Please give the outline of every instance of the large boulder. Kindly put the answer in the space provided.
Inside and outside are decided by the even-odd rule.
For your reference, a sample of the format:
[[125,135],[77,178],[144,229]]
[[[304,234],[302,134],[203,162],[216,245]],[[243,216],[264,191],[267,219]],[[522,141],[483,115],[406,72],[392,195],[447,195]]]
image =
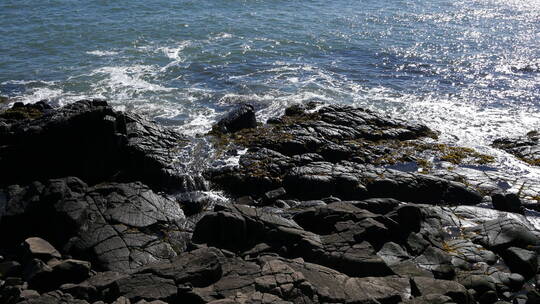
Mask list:
[[178,154],[172,153],[185,145],[186,139],[177,133],[151,122],[136,114],[116,112],[103,100],[82,100],[59,109],[41,108],[30,105],[19,107],[17,111],[25,113],[30,111],[32,115],[17,117],[6,115],[9,111],[0,116],[0,173],[0,186],[75,175],[91,185],[113,178],[124,181],[141,181],[156,188],[163,189],[175,188],[182,189],[185,183],[185,174],[178,165]]

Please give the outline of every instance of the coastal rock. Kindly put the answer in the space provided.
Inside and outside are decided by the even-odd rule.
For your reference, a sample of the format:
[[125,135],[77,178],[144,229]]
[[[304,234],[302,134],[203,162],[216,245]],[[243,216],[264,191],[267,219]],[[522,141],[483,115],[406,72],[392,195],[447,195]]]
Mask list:
[[530,278],[536,274],[538,269],[538,257],[535,252],[519,248],[514,247],[510,247],[505,250],[502,254],[502,256],[505,260],[505,262],[512,271],[513,272],[521,274],[526,278]]
[[398,161],[396,154],[404,153],[401,147],[418,146],[418,140],[435,136],[434,132],[422,125],[412,124],[397,120],[365,110],[341,106],[332,106],[318,107],[315,103],[304,107],[291,107],[278,123],[245,131],[241,131],[233,135],[216,139],[221,147],[226,144],[249,148],[247,152],[240,157],[239,168],[221,167],[210,170],[207,174],[214,183],[236,196],[257,195],[261,197],[273,190],[283,188],[288,198],[300,200],[309,200],[332,196],[345,200],[362,200],[370,198],[393,198],[401,201],[421,203],[478,204],[483,197],[477,192],[461,183],[423,174],[399,171],[381,166],[391,160]]
[[456,303],[461,304],[469,303],[469,295],[465,287],[458,283],[453,281],[430,279],[432,278],[418,277],[413,277],[411,283],[412,291],[413,295],[425,296],[430,295],[444,295],[448,296],[453,299]]
[[[5,244],[16,243],[30,236],[41,236],[73,256],[93,257],[92,264],[101,269],[118,270],[124,271],[157,261],[166,260],[176,255],[173,245],[176,233],[182,230],[185,217],[179,205],[174,201],[158,195],[141,183],[118,184],[114,183],[89,187],[77,178],[52,179],[44,183],[35,182],[25,187],[14,185],[4,190],[5,199],[0,204],[0,230],[13,232],[0,236]],[[34,237],[26,241],[33,254],[47,253],[49,257],[59,257],[59,253],[51,246],[40,245],[44,241],[37,242]]]
[[531,131],[526,135],[522,137],[516,138],[503,138],[495,140],[492,145],[497,148],[501,149],[507,152],[516,156],[524,161],[533,165],[540,165],[540,133],[536,131]]
[[494,208],[498,210],[523,214],[523,210],[522,206],[521,201],[518,195],[514,193],[503,193],[499,192],[492,195],[492,203]]
[[486,248],[498,251],[506,249],[510,247],[527,248],[530,246],[540,246],[540,238],[529,230],[526,226],[515,220],[503,218],[498,218],[484,223],[478,226],[471,228],[470,231],[476,233],[476,236],[473,241],[480,244]]
[[[370,111],[349,107],[314,104],[289,107],[282,118],[270,120],[266,126],[226,127],[227,131],[210,132],[216,148],[216,164],[223,164],[220,158],[241,154],[233,151],[243,151],[238,166],[230,165],[213,168],[204,173],[232,199],[215,199],[215,193],[182,186],[167,196],[156,189],[173,190],[164,183],[166,170],[174,178],[182,176],[175,156],[182,147],[180,136],[130,114],[115,112],[102,101],[82,101],[61,109],[40,109],[37,117],[0,118],[6,132],[0,132],[8,142],[0,151],[15,162],[15,148],[36,148],[48,139],[57,144],[61,134],[79,136],[94,132],[93,144],[113,154],[102,163],[110,167],[86,172],[78,167],[47,172],[38,167],[39,179],[29,179],[32,173],[14,173],[13,182],[0,183],[0,231],[11,231],[0,235],[2,261],[0,265],[0,303],[168,303],[352,303],[371,304],[428,303],[493,303],[501,299],[535,299],[537,293],[529,283],[538,270],[537,253],[540,241],[537,223],[524,215],[500,210],[516,211],[514,197],[494,191],[481,192],[465,180],[417,170],[397,170],[396,162],[411,161],[421,164],[420,155],[439,150],[432,156],[449,162],[482,157],[474,152],[432,143],[436,134],[424,126],[393,119]],[[499,211],[475,206],[481,202],[489,202],[489,195]],[[237,126],[233,121],[251,121],[238,113],[226,125]],[[17,142],[15,137],[29,135],[34,144]],[[60,176],[69,172],[80,174],[81,178]],[[20,111],[29,111],[23,104]]]
[[[18,105],[0,115],[0,124],[5,125],[0,133],[0,172],[0,186],[70,176],[76,176],[88,183],[93,184],[114,178],[124,181],[141,181],[158,189],[181,188],[185,178],[182,171],[177,166],[177,155],[172,151],[182,148],[186,141],[183,137],[176,133],[149,121],[135,114],[116,112],[103,100],[82,100],[53,111],[45,102],[41,108],[36,105]],[[7,114],[16,111],[25,113],[26,117],[13,117]]]
[[253,105],[245,104],[241,104],[228,113],[222,118],[219,121],[213,128],[214,132],[229,133],[233,133],[240,130],[248,128],[255,128],[257,124]]
[[[257,260],[249,261],[225,255],[218,250],[207,248],[197,253],[201,254],[205,251],[210,252],[221,265],[222,273],[213,280],[191,285],[185,285],[187,281],[181,280],[176,283],[184,282],[178,290],[178,297],[186,300],[190,299],[193,303],[211,303],[219,299],[226,299],[233,303],[246,301],[250,303],[257,299],[272,299],[272,303],[319,303],[323,302],[338,303],[374,303],[379,300],[383,303],[397,303],[409,297],[410,286],[408,280],[396,277],[374,278],[352,278],[331,269],[299,260],[293,260],[270,256],[262,256]],[[204,268],[193,263],[183,270],[193,275],[198,271],[203,271]],[[147,274],[149,270],[157,275],[163,275],[162,271],[155,272],[155,267],[165,270],[168,264],[154,266],[148,270],[142,270]]]
[[44,260],[45,262],[51,259],[56,258],[56,259],[61,258],[61,254],[49,243],[41,238],[36,237],[27,238],[23,243],[24,254],[29,257],[36,257]]

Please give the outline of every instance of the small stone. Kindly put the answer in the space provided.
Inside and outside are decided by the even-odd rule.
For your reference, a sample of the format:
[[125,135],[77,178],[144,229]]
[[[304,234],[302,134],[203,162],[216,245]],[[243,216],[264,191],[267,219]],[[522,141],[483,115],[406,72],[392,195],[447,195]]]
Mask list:
[[112,304],[129,304],[131,303],[129,299],[125,297],[122,296],[115,300]]
[[284,196],[285,194],[286,196],[286,190],[282,187],[266,192],[263,197],[264,201],[268,202],[271,201],[275,200]]

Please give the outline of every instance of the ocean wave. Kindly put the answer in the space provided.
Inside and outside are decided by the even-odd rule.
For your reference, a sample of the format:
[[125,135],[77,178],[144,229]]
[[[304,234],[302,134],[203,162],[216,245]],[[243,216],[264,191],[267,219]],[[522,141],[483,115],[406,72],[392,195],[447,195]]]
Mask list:
[[97,92],[102,93],[106,90],[114,96],[123,99],[134,97],[138,93],[147,91],[156,92],[168,92],[174,90],[174,88],[169,88],[155,83],[151,83],[149,79],[155,77],[157,68],[155,66],[143,65],[134,65],[130,66],[111,66],[99,68],[93,71],[90,75],[93,76],[105,75],[105,78],[97,82],[94,86]]

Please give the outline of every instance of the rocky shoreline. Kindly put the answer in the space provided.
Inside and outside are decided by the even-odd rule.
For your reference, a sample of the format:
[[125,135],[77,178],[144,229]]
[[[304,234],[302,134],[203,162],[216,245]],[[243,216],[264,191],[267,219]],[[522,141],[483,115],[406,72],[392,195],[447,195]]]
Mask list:
[[[468,148],[450,146],[437,142],[437,133],[423,125],[410,123],[362,109],[314,103],[289,107],[283,116],[258,125],[252,106],[242,105],[219,122],[210,133],[199,139],[189,138],[132,113],[115,112],[104,100],[83,100],[56,110],[42,102],[31,105],[16,104],[0,115],[0,303],[215,303],[354,303],[377,304],[510,303],[523,304],[540,303],[538,264],[540,248],[540,218],[525,215],[524,208],[537,209],[534,190],[526,194],[506,192],[491,180],[466,177],[453,168],[462,165],[487,165],[494,159]],[[540,147],[537,133],[530,133],[522,139],[499,139],[493,144],[531,164],[538,165]],[[213,151],[207,155],[198,147],[202,139]],[[210,195],[208,190],[224,192],[227,200]]]

